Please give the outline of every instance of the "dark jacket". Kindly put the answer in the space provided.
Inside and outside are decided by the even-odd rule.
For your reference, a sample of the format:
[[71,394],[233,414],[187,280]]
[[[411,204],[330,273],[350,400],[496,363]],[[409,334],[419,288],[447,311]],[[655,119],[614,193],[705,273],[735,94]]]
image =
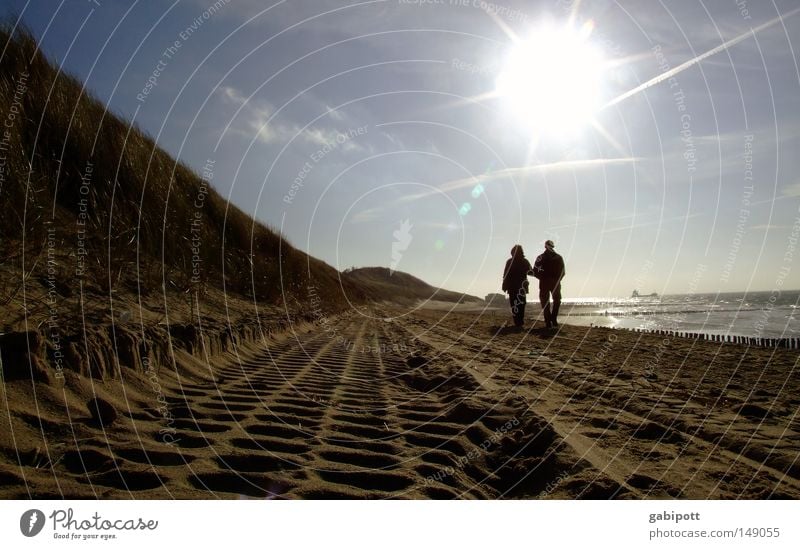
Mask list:
[[545,252],[538,256],[535,261],[533,270],[533,274],[540,282],[540,287],[553,288],[559,284],[565,275],[565,268],[563,258],[557,253],[551,249],[546,249]]
[[534,275],[530,262],[523,256],[510,258],[506,263],[504,268],[502,290],[508,292],[517,292],[521,289],[528,290],[528,286],[527,275]]

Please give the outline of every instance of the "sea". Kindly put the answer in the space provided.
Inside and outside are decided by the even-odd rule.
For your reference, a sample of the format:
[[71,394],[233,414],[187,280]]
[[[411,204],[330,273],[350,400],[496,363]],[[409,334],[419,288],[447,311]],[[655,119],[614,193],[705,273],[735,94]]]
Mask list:
[[604,326],[631,329],[658,330],[768,338],[788,338],[800,336],[800,289],[791,291],[684,294],[622,298],[564,298],[562,305],[562,319],[569,324]]

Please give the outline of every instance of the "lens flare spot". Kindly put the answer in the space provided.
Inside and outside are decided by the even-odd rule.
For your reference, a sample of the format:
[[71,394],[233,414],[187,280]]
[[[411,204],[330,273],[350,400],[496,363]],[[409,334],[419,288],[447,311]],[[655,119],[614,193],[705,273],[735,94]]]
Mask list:
[[460,216],[465,216],[471,211],[472,207],[470,203],[466,202],[464,203],[463,203],[459,211]]
[[478,184],[472,189],[471,193],[472,197],[476,199],[480,197],[480,195],[484,192],[484,188],[482,184]]

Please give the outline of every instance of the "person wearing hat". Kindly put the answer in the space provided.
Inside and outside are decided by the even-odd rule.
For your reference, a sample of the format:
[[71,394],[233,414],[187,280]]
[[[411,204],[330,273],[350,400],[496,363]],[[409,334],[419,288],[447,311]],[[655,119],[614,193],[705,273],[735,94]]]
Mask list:
[[[558,327],[558,313],[561,301],[561,281],[565,275],[565,265],[562,257],[554,251],[554,241],[547,239],[545,243],[545,251],[535,259],[533,274],[539,281],[539,296],[545,322],[547,328]],[[552,310],[549,302],[552,294]]]
[[509,294],[509,300],[514,321],[515,326],[521,328],[524,323],[524,316],[526,301],[526,295],[529,287],[527,276],[534,274],[531,265],[527,258],[525,258],[523,249],[521,245],[514,245],[511,250],[511,257],[506,262],[503,275],[502,289]]

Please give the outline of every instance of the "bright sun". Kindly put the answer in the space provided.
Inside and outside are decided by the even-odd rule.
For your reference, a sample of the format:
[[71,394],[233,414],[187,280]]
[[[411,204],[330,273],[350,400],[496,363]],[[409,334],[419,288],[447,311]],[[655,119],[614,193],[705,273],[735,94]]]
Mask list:
[[565,27],[548,27],[540,29],[528,38],[517,43],[510,53],[503,68],[496,81],[496,94],[508,101],[509,106],[516,117],[521,117],[524,124],[537,133],[561,133],[575,131],[590,122],[600,105],[600,90],[603,59],[599,51],[587,41],[592,29],[590,23],[578,31]]

